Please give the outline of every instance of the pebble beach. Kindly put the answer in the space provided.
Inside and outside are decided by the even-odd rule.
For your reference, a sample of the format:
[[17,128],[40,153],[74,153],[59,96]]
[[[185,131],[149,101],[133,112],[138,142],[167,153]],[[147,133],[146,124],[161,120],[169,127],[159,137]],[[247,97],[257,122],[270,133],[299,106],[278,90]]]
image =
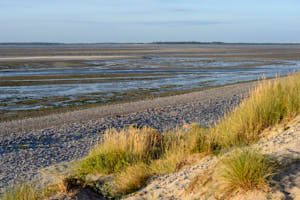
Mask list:
[[159,98],[127,103],[104,106],[66,113],[59,114],[38,118],[27,119],[3,123],[0,124],[1,133],[0,138],[0,189],[2,190],[13,183],[31,180],[37,175],[39,170],[49,166],[82,158],[88,153],[90,148],[97,143],[105,130],[109,128],[123,128],[130,125],[143,126],[148,126],[157,129],[161,132],[172,129],[185,123],[196,123],[202,126],[208,126],[214,123],[228,111],[241,102],[241,101],[256,84],[255,82],[249,82],[208,89],[201,91],[175,96],[163,97]]

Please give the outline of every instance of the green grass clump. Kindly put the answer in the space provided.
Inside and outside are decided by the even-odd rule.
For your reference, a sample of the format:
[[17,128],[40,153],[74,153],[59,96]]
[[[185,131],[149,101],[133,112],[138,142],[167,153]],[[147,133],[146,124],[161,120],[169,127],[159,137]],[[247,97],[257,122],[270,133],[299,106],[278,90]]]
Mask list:
[[162,136],[158,134],[156,130],[146,127],[140,129],[132,127],[127,128],[129,129],[124,129],[119,132],[114,129],[108,130],[104,135],[103,140],[100,144],[95,146],[90,152],[89,155],[78,163],[77,172],[80,175],[86,175],[91,173],[100,174],[107,174],[116,173],[125,168],[138,162],[149,163],[151,160],[159,158],[162,152],[162,139],[161,141]]
[[243,149],[245,150],[234,150],[230,155],[226,157],[221,161],[223,166],[221,176],[225,184],[227,189],[231,191],[240,189],[244,190],[263,189],[267,187],[275,171],[275,165],[273,161],[268,157],[255,150]]
[[118,149],[116,149],[109,152],[99,152],[98,154],[89,156],[80,162],[78,166],[78,173],[83,176],[88,174],[91,173],[99,173],[108,174],[119,171],[125,167],[138,161],[138,156],[130,152],[128,152]]

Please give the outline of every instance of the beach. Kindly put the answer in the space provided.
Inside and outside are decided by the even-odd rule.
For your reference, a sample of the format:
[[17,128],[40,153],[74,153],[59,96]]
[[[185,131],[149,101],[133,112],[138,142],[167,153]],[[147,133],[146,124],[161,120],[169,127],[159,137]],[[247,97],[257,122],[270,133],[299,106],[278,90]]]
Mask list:
[[256,82],[249,82],[209,89],[197,92],[174,96],[164,97],[134,102],[104,106],[71,112],[35,118],[2,123],[0,125],[1,130],[0,145],[0,163],[1,167],[0,176],[0,189],[14,182],[18,182],[31,179],[38,174],[38,170],[42,169],[49,166],[81,158],[87,154],[90,148],[99,141],[100,137],[107,128],[123,128],[130,125],[143,126],[149,126],[161,131],[174,128],[185,123],[196,123],[202,126],[207,126],[211,125],[224,115],[224,112],[228,111],[240,103],[243,97],[247,96],[248,91],[255,86]]

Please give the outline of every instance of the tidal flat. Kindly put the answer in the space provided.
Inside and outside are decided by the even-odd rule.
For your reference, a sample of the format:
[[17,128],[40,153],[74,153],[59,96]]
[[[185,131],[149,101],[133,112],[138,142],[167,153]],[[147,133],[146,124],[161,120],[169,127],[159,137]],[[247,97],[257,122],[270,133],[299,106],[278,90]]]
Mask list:
[[[300,62],[296,57],[281,57],[287,50],[299,50],[297,46],[293,46],[289,49],[285,46],[271,45],[260,46],[250,45],[149,45],[106,45],[55,45],[47,48],[41,45],[0,46],[0,117],[1,121],[23,118],[36,115],[38,116],[52,113],[105,104],[178,94],[201,90],[208,87],[213,87],[266,78],[272,78],[276,76],[284,76],[298,70],[300,66]],[[32,56],[43,56],[38,58]]]

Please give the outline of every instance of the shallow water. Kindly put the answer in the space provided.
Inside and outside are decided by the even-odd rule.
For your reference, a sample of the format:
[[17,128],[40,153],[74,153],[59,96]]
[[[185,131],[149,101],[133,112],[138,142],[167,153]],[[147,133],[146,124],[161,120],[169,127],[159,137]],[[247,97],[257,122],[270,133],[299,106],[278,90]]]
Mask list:
[[[80,105],[87,103],[93,103],[110,101],[116,99],[128,98],[128,93],[136,93],[135,96],[165,93],[176,90],[187,90],[211,86],[216,86],[245,81],[255,80],[264,77],[269,78],[278,75],[286,75],[300,69],[300,61],[294,61],[267,60],[249,59],[246,60],[236,59],[194,58],[164,57],[153,57],[142,59],[130,59],[103,61],[92,61],[82,62],[82,66],[70,67],[57,66],[55,67],[49,67],[37,64],[12,67],[0,66],[0,82],[9,81],[25,82],[17,86],[12,85],[0,87],[0,110],[4,110],[8,115],[10,111],[23,110],[28,110],[61,106]],[[26,85],[27,81],[35,82],[35,85]],[[85,77],[83,76],[98,75],[102,77]],[[61,84],[56,81],[67,81]],[[70,77],[75,75],[80,75],[80,77]],[[34,79],[34,77],[43,77],[40,79]],[[60,97],[64,97],[64,99],[56,99]],[[40,102],[31,100],[41,100]],[[74,81],[69,84],[68,81]]]

